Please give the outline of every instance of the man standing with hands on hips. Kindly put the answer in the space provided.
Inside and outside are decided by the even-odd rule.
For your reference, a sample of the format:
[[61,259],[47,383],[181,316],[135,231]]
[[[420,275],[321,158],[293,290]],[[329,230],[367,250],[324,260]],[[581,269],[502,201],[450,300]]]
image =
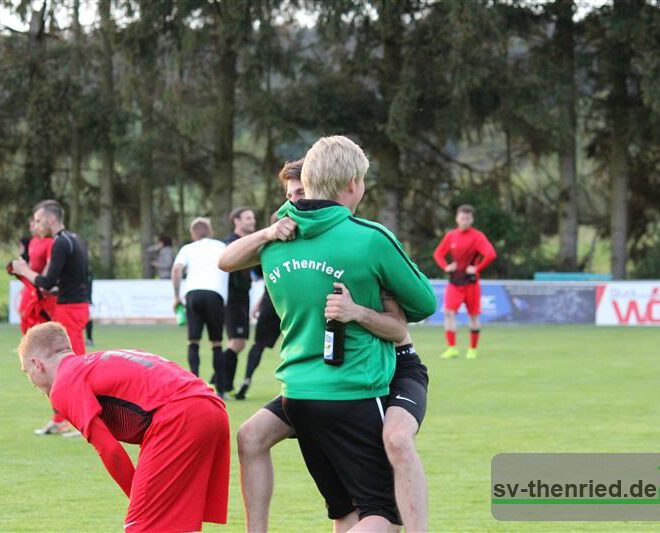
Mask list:
[[[480,330],[479,320],[481,291],[479,280],[480,274],[496,257],[496,253],[492,245],[482,232],[472,227],[475,209],[470,205],[465,204],[458,207],[456,217],[457,228],[447,233],[434,252],[433,256],[439,267],[449,274],[449,282],[446,287],[444,308],[445,316],[445,334],[448,347],[441,356],[444,359],[456,358],[459,354],[456,345],[456,313],[464,302],[469,316],[470,338],[470,346],[467,352],[467,359],[476,359]],[[446,259],[448,253],[451,257],[451,264]]]

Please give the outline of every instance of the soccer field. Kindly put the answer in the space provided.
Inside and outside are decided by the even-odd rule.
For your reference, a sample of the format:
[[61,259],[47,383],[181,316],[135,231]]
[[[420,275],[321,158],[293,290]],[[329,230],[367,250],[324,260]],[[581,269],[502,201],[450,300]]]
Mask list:
[[[533,523],[497,522],[490,515],[490,460],[498,452],[658,452],[660,447],[660,409],[658,379],[660,372],[660,329],[621,329],[574,326],[570,327],[484,327],[480,359],[441,361],[442,329],[426,327],[413,328],[413,340],[429,369],[430,385],[427,416],[418,438],[418,448],[427,471],[430,493],[430,525],[432,531],[647,531],[657,527],[650,523]],[[0,327],[0,468],[0,531],[120,531],[128,501],[103,468],[92,447],[80,439],[34,436],[31,431],[45,422],[49,414],[47,400],[22,376],[14,350],[20,338],[18,328],[4,325]],[[332,531],[321,499],[304,466],[295,441],[289,440],[274,448],[276,484],[271,513],[271,531]],[[185,332],[181,328],[161,326],[100,326],[95,331],[97,348],[142,348],[185,364]],[[276,350],[267,350],[247,401],[228,404],[234,434],[241,423],[279,391],[273,374],[278,358]],[[206,525],[205,530],[244,531],[244,520],[238,480],[238,463],[233,449],[229,526]],[[202,347],[203,376],[211,375],[210,348]],[[464,352],[468,331],[459,330],[459,345]],[[238,378],[242,377],[247,349],[240,356]],[[129,445],[134,459],[138,448]]]

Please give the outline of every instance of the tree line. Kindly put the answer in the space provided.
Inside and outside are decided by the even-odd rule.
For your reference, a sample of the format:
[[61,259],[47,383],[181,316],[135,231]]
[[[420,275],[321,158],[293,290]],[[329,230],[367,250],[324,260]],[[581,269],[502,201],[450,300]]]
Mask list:
[[[523,1],[519,0],[41,0],[0,0],[13,17],[0,23],[0,193],[6,204],[0,214],[0,240],[11,241],[24,232],[31,206],[45,198],[58,198],[67,208],[67,225],[89,240],[97,277],[126,275],[127,252],[140,250],[140,276],[153,276],[147,249],[159,232],[185,240],[187,220],[196,215],[210,215],[219,234],[228,229],[227,214],[238,205],[251,205],[264,224],[284,199],[275,176],[283,161],[298,159],[320,134],[347,134],[363,146],[371,159],[368,191],[359,215],[380,220],[397,234],[427,274],[437,275],[430,254],[443,232],[452,226],[454,207],[469,202],[477,207],[477,222],[496,245],[500,259],[493,267],[498,276],[525,277],[540,269],[589,270],[596,242],[610,242],[613,277],[660,275],[660,4],[652,0],[615,0],[596,8],[574,0]],[[593,229],[590,243],[578,242],[580,227]],[[93,23],[82,25],[80,13],[93,13]]]

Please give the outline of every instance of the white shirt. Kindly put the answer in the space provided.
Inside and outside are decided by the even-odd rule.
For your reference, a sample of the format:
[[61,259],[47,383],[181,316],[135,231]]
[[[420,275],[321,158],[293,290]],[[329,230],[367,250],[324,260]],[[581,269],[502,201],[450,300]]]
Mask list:
[[227,303],[229,274],[219,269],[218,262],[221,254],[226,246],[222,241],[209,238],[204,238],[181,247],[173,263],[183,265],[187,270],[187,274],[184,287],[185,293],[195,290],[209,290],[218,293]]

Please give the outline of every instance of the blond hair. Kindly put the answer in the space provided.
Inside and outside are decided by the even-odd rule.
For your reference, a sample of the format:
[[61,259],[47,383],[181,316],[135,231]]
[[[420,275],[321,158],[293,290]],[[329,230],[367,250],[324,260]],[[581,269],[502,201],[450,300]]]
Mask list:
[[325,199],[334,200],[354,177],[358,183],[363,180],[369,166],[368,160],[361,148],[345,136],[331,136],[320,138],[308,151],[305,157],[301,175],[306,197],[312,199]]
[[198,239],[206,238],[212,236],[213,233],[211,221],[208,217],[197,217],[191,222],[190,227],[190,231],[193,236]]
[[71,342],[65,329],[62,325],[56,322],[49,322],[31,327],[20,342],[18,349],[18,354],[21,361],[22,368],[25,369],[25,361],[27,357],[35,357],[44,360],[49,359],[60,353],[72,350]]

